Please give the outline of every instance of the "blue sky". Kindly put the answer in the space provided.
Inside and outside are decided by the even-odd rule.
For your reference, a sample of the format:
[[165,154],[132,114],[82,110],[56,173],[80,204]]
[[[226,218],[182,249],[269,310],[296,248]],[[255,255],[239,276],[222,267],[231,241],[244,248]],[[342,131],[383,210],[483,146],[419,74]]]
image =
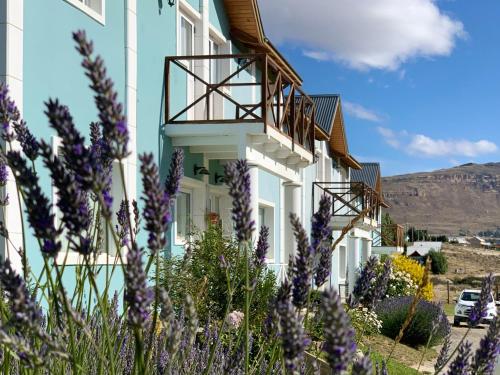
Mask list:
[[361,161],[380,161],[383,175],[391,175],[444,168],[469,162],[483,163],[500,160],[500,3],[496,0],[439,0],[307,0],[261,0],[260,5],[266,33],[302,76],[306,93],[340,93],[343,101],[344,116],[351,153]]

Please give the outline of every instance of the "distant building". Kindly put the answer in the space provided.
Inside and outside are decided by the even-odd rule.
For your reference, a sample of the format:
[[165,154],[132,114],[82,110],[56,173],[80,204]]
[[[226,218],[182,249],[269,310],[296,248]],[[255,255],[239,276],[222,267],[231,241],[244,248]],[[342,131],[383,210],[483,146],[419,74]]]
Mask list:
[[472,237],[468,237],[467,240],[470,245],[476,247],[487,248],[491,248],[495,245],[478,236],[474,236]]
[[466,238],[467,237],[450,237],[449,240],[450,243],[453,243],[464,246],[469,245],[469,243]]

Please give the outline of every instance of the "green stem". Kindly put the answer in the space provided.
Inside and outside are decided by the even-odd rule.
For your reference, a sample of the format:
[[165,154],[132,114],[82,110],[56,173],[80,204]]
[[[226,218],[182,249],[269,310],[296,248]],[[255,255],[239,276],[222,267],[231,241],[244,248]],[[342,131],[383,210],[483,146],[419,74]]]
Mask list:
[[244,245],[245,274],[245,374],[247,375],[249,370],[250,349],[249,346],[249,324],[250,302],[250,293],[249,270],[249,262],[248,249],[249,245],[247,241]]

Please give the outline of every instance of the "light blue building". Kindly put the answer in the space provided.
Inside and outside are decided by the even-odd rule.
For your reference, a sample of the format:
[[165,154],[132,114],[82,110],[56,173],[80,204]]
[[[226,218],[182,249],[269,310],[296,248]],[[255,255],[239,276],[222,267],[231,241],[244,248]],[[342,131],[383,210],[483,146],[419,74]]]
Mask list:
[[[287,215],[293,212],[304,218],[304,224],[308,229],[311,215],[322,192],[330,193],[335,201],[334,226],[338,237],[342,228],[358,215],[364,216],[342,241],[334,254],[332,284],[336,287],[347,282],[348,274],[354,277],[355,270],[371,253],[371,233],[380,223],[381,192],[350,183],[351,169],[360,169],[361,165],[349,154],[339,95],[307,95],[301,89],[302,79],[265,36],[256,0],[4,0],[0,5],[0,79],[7,83],[34,135],[51,141],[57,153],[58,140],[47,125],[43,104],[49,97],[58,98],[70,108],[78,128],[87,135],[89,123],[98,117],[71,35],[74,30],[83,29],[94,43],[95,49],[104,59],[128,118],[131,156],[124,162],[127,194],[132,198],[139,198],[141,190],[137,155],[153,151],[164,177],[167,173],[172,149],[182,147],[185,152],[184,176],[175,206],[174,222],[169,237],[166,254],[181,254],[192,229],[204,230],[210,222],[219,221],[227,234],[233,230],[230,215],[231,203],[221,177],[226,163],[239,158],[247,159],[250,164],[253,218],[258,224],[270,226],[270,245],[267,264],[282,277],[295,246]],[[6,222],[14,244],[21,244],[20,225],[17,202],[13,198],[6,211]],[[42,260],[33,238],[28,238],[27,251],[35,275],[42,266]],[[54,198],[49,176],[43,171],[40,176],[46,193]],[[19,267],[18,255],[4,243],[1,251]],[[123,192],[119,184],[113,184],[116,210]],[[116,257],[103,254],[96,260],[103,265],[114,263]],[[76,254],[66,254],[69,266],[80,263],[80,257]],[[6,189],[14,197],[12,180]],[[118,278],[115,282],[118,289],[122,283]],[[114,179],[119,176],[115,164]],[[39,161],[37,170],[44,171]],[[335,190],[327,184],[335,182]]]

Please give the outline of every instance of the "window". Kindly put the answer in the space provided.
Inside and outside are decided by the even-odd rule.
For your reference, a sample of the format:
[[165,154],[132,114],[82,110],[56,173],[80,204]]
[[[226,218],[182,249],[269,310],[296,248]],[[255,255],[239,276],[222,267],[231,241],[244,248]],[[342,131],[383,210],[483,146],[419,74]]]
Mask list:
[[259,205],[258,216],[258,230],[263,225],[269,228],[269,235],[268,242],[269,246],[268,251],[266,255],[266,259],[270,262],[274,262],[274,223],[275,219],[274,214],[274,205],[270,202],[264,202],[266,203],[261,202]]
[[189,56],[193,55],[194,37],[194,25],[186,17],[182,16],[180,18],[180,48],[179,52],[181,56]]
[[347,262],[346,261],[346,246],[340,246],[339,249],[339,273],[340,279],[345,279],[346,277]]
[[71,4],[78,9],[87,14],[101,23],[104,24],[105,8],[105,0],[65,0]]
[[189,235],[191,231],[191,223],[192,201],[192,192],[184,190],[179,192],[176,199],[176,205],[175,209],[176,213],[176,244],[183,244],[187,240]]
[[[213,58],[214,59],[210,59],[210,83],[214,84],[217,83],[221,82],[221,64],[219,59]],[[219,55],[220,53],[220,46],[214,40],[210,39],[209,44],[209,55]]]

